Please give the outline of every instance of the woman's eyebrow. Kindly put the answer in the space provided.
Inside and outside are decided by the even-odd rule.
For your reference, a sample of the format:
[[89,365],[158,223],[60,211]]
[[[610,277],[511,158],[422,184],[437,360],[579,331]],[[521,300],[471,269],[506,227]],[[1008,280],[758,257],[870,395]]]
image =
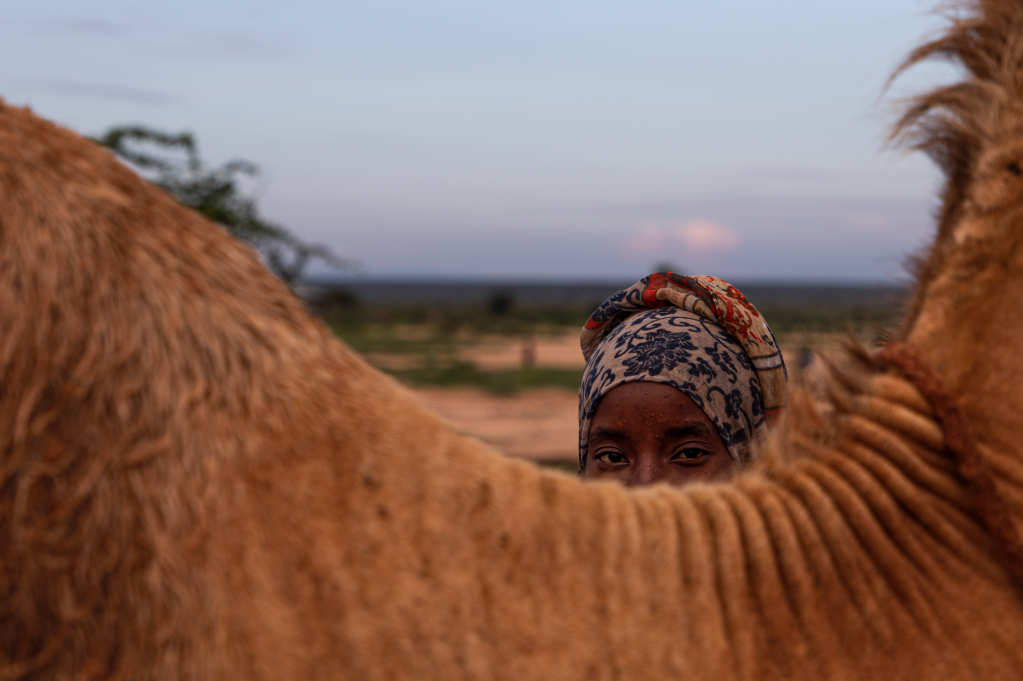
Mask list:
[[602,427],[592,431],[591,432],[588,439],[592,442],[592,441],[600,439],[621,440],[628,437],[624,431],[616,429]]
[[670,438],[679,438],[693,436],[708,437],[714,434],[704,424],[694,423],[689,425],[673,427],[665,431],[665,435]]

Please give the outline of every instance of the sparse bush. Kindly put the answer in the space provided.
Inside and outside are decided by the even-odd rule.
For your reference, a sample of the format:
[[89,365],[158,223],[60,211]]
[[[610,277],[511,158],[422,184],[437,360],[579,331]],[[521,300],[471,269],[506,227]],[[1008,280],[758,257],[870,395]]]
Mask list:
[[206,169],[199,155],[195,138],[188,132],[174,134],[139,126],[116,126],[95,140],[108,148],[154,183],[185,204],[226,228],[232,235],[249,243],[262,254],[269,269],[290,286],[295,283],[311,260],[319,260],[336,269],[353,268],[354,263],[341,259],[323,244],[307,244],[283,227],[260,216],[254,199],[243,195],[238,182],[242,176],[256,177],[260,170],[253,162],[234,160],[211,170]]

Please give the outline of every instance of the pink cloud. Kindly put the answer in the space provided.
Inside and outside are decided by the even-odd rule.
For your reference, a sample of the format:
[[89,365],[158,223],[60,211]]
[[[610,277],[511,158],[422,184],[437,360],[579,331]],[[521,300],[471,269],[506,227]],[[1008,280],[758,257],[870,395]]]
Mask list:
[[693,251],[699,254],[730,251],[739,245],[738,235],[726,228],[709,221],[695,221],[680,226],[680,235],[684,244]]
[[659,224],[647,223],[628,237],[623,245],[629,254],[649,256],[676,253],[681,256],[692,255],[709,255],[731,251],[741,243],[737,234],[731,230],[708,220],[697,220],[688,222]]

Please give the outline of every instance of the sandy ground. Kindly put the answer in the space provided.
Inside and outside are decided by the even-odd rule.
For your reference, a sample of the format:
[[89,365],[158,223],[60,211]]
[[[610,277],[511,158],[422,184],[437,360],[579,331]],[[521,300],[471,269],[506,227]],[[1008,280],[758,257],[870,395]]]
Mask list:
[[577,411],[577,392],[562,389],[544,388],[524,391],[511,395],[496,395],[472,389],[439,389],[421,388],[415,390],[426,405],[459,432],[477,438],[510,456],[546,461],[576,461],[578,456]]
[[579,332],[572,332],[567,334],[556,336],[538,336],[531,339],[519,339],[511,341],[504,337],[484,338],[479,345],[463,350],[460,354],[460,359],[473,363],[481,370],[490,371],[516,368],[528,363],[540,367],[582,369],[585,365],[579,343]]
[[[585,365],[580,348],[578,332],[556,336],[541,336],[525,339],[491,336],[481,338],[470,347],[462,348],[453,359],[470,363],[484,371],[496,371],[514,369],[528,365],[547,368],[582,369]],[[423,354],[367,353],[366,357],[376,366],[389,370],[404,370],[425,366],[426,358]]]

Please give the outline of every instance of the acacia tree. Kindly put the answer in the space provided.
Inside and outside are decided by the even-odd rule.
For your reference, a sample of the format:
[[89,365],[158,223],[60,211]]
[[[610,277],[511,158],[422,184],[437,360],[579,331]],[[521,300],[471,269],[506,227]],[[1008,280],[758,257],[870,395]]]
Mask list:
[[353,262],[340,258],[323,244],[306,244],[280,225],[269,221],[259,215],[254,199],[244,195],[239,188],[239,181],[242,176],[256,177],[260,170],[254,163],[236,159],[212,169],[206,169],[199,156],[196,140],[190,132],[174,134],[139,126],[116,126],[95,140],[107,147],[154,183],[185,204],[226,228],[232,235],[249,243],[262,254],[269,269],[289,285],[296,282],[310,261],[319,260],[336,269],[353,268]]

